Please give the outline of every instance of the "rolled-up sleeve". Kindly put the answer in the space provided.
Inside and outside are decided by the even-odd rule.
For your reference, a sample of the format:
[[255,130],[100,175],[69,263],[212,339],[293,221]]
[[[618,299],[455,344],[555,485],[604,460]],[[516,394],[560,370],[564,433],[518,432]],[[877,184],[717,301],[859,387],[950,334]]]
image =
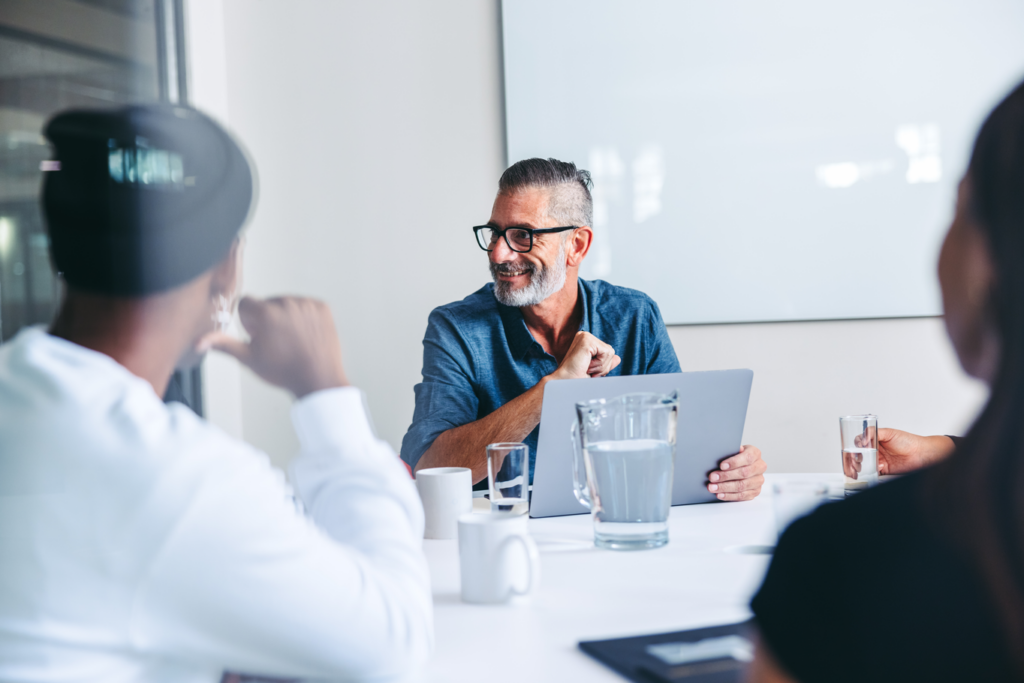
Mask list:
[[424,350],[422,381],[414,387],[415,403],[413,421],[402,442],[401,457],[413,469],[424,453],[441,433],[476,420],[478,416],[479,402],[473,380],[472,357],[455,321],[443,311],[436,310],[431,313],[423,342]]

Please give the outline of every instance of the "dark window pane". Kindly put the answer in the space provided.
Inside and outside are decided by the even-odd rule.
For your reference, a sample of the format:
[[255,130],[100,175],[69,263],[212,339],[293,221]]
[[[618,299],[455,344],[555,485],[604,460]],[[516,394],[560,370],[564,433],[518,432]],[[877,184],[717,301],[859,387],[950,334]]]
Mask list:
[[[42,161],[49,158],[50,151],[41,133],[46,120],[55,112],[72,107],[106,107],[161,99],[161,87],[167,88],[169,64],[177,69],[177,61],[162,58],[158,52],[168,44],[157,36],[173,35],[180,21],[179,4],[168,0],[35,0],[29,3],[0,0],[0,342],[12,338],[23,326],[49,323],[55,315],[61,293],[50,262],[46,232],[39,204]],[[177,373],[172,384],[179,393],[174,396],[200,411],[199,373]]]
[[40,163],[49,157],[49,149],[41,134],[44,123],[54,112],[71,107],[105,106],[158,99],[158,83],[154,0],[92,0],[80,2],[41,0],[29,3],[0,0],[0,341],[11,338],[23,326],[50,322],[57,306],[59,291],[47,252],[47,237],[38,201],[41,178]]

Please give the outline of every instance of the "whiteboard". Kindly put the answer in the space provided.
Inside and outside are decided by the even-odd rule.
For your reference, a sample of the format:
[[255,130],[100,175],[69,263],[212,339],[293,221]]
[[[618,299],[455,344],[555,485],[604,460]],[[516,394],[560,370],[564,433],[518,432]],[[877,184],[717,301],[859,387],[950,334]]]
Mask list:
[[738,0],[503,0],[502,7],[508,161],[538,156],[572,161],[594,174],[594,243],[580,274],[644,291],[656,299],[668,324],[928,316],[942,313],[935,272],[938,249],[952,213],[956,185],[965,168],[973,138],[986,113],[1024,76],[1024,3],[1014,0],[862,0],[849,2]]

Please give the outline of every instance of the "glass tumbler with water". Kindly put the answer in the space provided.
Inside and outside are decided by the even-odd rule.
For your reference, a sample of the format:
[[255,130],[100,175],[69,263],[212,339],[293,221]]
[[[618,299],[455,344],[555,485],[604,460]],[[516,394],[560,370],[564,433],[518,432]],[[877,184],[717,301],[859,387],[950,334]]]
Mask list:
[[529,509],[529,450],[527,444],[507,442],[490,444],[486,448],[490,504],[492,512],[506,512],[516,514],[526,514]]
[[840,417],[842,456],[842,461],[844,476],[844,488],[846,496],[865,489],[878,483],[877,450],[877,416],[868,414]]
[[668,520],[673,486],[678,406],[678,394],[635,393],[617,397],[577,403],[577,420],[572,427],[574,450],[574,488],[577,499],[591,510],[594,524],[595,546],[623,550],[661,547],[668,542]]

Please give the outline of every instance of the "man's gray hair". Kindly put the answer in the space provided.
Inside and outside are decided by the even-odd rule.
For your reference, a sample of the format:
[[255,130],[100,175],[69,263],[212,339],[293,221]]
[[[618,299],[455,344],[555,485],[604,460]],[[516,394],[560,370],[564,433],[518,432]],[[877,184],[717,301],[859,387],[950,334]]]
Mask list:
[[592,180],[589,171],[577,168],[575,164],[554,159],[531,158],[517,162],[508,168],[502,175],[499,181],[499,194],[512,194],[527,188],[544,188],[549,190],[549,201],[547,214],[562,226],[591,226],[593,221]]

